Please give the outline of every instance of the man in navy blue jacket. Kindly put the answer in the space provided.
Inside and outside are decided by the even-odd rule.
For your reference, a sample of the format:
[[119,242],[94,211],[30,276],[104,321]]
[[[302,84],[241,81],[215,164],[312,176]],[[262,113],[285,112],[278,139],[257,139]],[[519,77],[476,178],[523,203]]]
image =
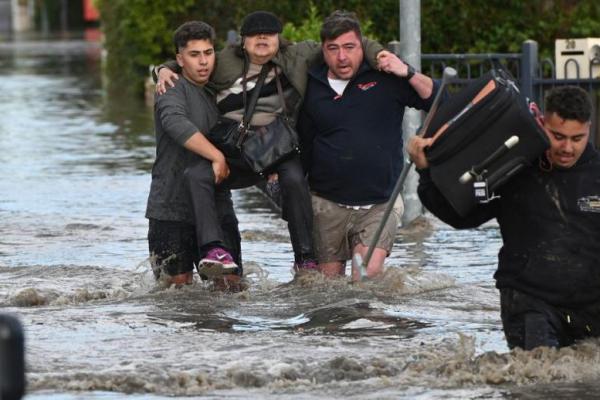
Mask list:
[[[380,71],[372,69],[364,60],[360,24],[353,13],[336,11],[324,20],[321,32],[322,48],[325,62],[311,69],[303,108],[298,125],[301,137],[304,161],[308,174],[312,197],[314,217],[314,236],[319,268],[327,276],[344,275],[346,262],[357,252],[364,257],[377,227],[381,221],[384,210],[403,165],[402,121],[405,106],[428,110],[434,97],[435,88],[432,80],[416,71],[393,54],[384,51],[378,58]],[[383,269],[383,263],[391,249],[402,212],[402,203],[400,199],[377,245],[367,269],[367,277],[379,275]]]
[[528,350],[539,346],[561,347],[572,344],[576,340],[591,336],[600,336],[600,154],[588,143],[590,134],[591,102],[586,92],[578,87],[562,86],[552,90],[546,97],[544,116],[544,126],[551,145],[538,164],[527,167],[498,190],[498,197],[487,203],[480,204],[464,217],[459,216],[431,180],[424,149],[431,144],[431,139],[415,137],[409,142],[408,151],[420,173],[419,196],[424,206],[443,221],[456,228],[474,228],[493,218],[497,219],[504,243],[498,255],[499,263],[495,274],[496,286],[500,291],[501,315],[505,335],[509,348],[520,347]]

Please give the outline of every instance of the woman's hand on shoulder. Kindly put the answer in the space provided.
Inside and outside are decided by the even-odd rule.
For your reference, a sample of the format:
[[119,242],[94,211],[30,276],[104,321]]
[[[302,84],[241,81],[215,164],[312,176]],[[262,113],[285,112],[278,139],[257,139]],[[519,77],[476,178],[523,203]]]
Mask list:
[[179,79],[179,75],[166,67],[162,67],[158,72],[157,77],[158,75],[158,80],[156,84],[156,92],[160,95],[164,94],[168,89],[170,87],[175,87],[175,81]]

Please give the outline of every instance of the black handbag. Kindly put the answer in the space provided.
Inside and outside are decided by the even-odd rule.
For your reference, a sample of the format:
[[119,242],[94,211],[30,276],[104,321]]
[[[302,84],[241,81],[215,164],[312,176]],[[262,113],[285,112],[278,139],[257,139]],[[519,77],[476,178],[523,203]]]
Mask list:
[[241,156],[239,147],[237,145],[242,127],[241,123],[227,117],[219,116],[217,123],[211,128],[209,132],[205,135],[208,140],[224,154],[226,158],[240,158]]
[[297,134],[286,117],[277,116],[275,120],[266,126],[259,126],[253,127],[247,132],[246,137],[242,145],[242,155],[244,159],[253,171],[262,175],[271,171],[279,164],[298,152],[299,148],[299,143]]
[[[268,73],[269,68],[266,64],[261,70],[249,106],[245,109],[242,121],[237,121],[220,115],[217,122],[205,136],[208,140],[224,154],[227,159],[242,159],[241,148],[241,139],[247,127],[257,101],[264,82]],[[247,106],[246,95],[246,82],[256,76],[250,77],[244,76],[242,81],[244,92],[244,105]]]
[[253,114],[261,90],[271,66],[267,64],[262,67],[250,102],[246,102],[246,87],[247,77],[242,82],[245,108],[244,115],[241,122],[221,116],[216,123],[206,135],[207,139],[214,145],[229,159],[243,159],[246,165],[257,174],[263,175],[270,172],[280,163],[299,152],[299,139],[292,122],[288,116],[279,74],[275,74],[278,95],[282,104],[283,116],[277,116],[270,124],[263,126],[250,126],[249,123]]
[[[278,94],[282,105],[283,115],[275,118],[270,124],[263,126],[251,126],[247,129],[241,132],[240,139],[242,157],[251,169],[255,172],[261,175],[269,173],[279,164],[299,152],[299,140],[298,135],[294,128],[291,120],[288,116],[281,83],[279,76],[276,72],[275,77]],[[257,101],[253,101],[245,114],[244,119],[249,121],[255,105]],[[250,115],[246,119],[246,114]]]

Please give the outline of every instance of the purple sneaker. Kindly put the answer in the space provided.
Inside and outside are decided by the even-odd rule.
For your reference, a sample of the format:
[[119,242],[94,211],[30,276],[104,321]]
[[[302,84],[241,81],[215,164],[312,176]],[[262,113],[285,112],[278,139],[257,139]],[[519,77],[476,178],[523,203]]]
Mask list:
[[205,257],[200,262],[198,266],[198,274],[207,278],[215,278],[230,274],[235,274],[238,267],[234,261],[230,253],[222,248],[216,247],[209,250]]
[[293,269],[295,273],[300,273],[309,272],[311,271],[318,272],[318,267],[316,261],[311,259],[306,259],[308,260],[303,260],[302,262],[298,262],[294,263],[294,265]]

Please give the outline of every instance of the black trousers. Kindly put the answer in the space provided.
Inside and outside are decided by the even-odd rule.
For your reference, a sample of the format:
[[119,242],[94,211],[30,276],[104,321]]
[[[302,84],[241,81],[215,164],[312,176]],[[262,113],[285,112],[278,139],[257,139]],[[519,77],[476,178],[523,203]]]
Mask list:
[[[226,235],[221,227],[215,202],[215,193],[219,191],[249,187],[255,185],[264,178],[250,170],[242,160],[227,160],[230,168],[230,176],[219,185],[215,185],[215,180],[211,162],[205,159],[199,159],[196,163],[185,169],[185,176],[189,191],[195,219],[197,221],[196,232],[198,247],[202,251],[215,244],[222,245],[226,243]],[[312,208],[309,190],[299,158],[294,157],[279,164],[275,171],[278,173],[281,192],[283,218],[288,222],[288,228],[295,257],[295,261],[299,262],[306,259],[314,259],[314,253],[312,239]],[[225,221],[227,226],[232,221]]]
[[534,297],[510,288],[504,288],[500,290],[501,308],[501,314],[504,332],[509,348],[519,347],[528,351],[539,346],[544,346],[557,348],[572,345],[575,341],[591,337],[600,336],[600,303],[585,306],[575,309],[554,306]]
[[148,242],[151,259],[151,263],[154,274],[157,279],[164,273],[168,275],[175,275],[192,271],[194,267],[199,261],[199,254],[195,242],[195,231],[194,226],[185,222],[173,221],[165,221],[153,219],[149,219]]
[[[196,226],[188,222],[178,221],[168,221],[153,219],[149,219],[148,241],[154,273],[157,279],[163,272],[169,275],[175,275],[192,271],[199,262],[202,255],[198,242]],[[222,246],[230,251],[238,267],[237,274],[242,275],[241,239],[238,227],[238,222],[233,207],[230,190],[217,190],[213,199],[215,207],[215,219],[219,229],[222,233]],[[197,225],[202,221],[196,221]]]

